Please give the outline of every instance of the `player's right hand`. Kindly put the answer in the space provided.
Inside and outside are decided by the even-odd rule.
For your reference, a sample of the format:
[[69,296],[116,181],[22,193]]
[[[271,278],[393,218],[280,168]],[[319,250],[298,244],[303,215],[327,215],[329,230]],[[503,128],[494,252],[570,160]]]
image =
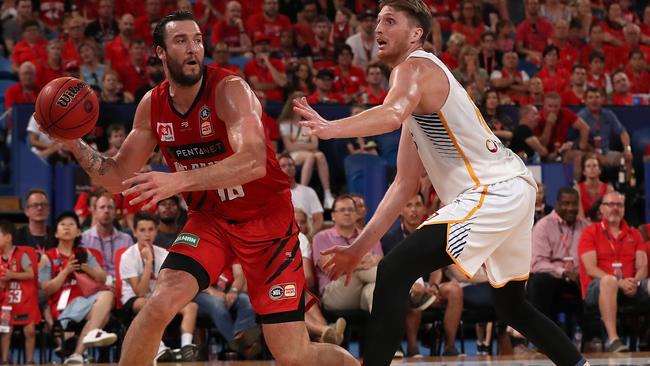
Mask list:
[[321,252],[321,255],[332,255],[323,266],[323,269],[329,276],[332,280],[336,280],[344,274],[346,275],[345,285],[347,286],[355,269],[357,268],[363,256],[362,253],[359,253],[354,246],[336,246]]

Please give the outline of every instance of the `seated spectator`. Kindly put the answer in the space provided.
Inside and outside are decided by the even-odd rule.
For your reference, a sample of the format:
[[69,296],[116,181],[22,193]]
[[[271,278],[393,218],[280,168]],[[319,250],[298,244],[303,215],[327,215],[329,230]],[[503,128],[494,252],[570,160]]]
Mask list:
[[[254,90],[259,91],[263,91],[266,95],[268,100],[273,101],[284,101],[281,88],[287,86],[287,79],[283,64],[279,61],[270,58],[270,38],[264,35],[256,36],[253,48],[254,59],[247,63],[244,69],[244,74]],[[278,0],[264,0],[267,1],[276,1],[276,5]]]
[[293,99],[300,96],[295,93],[288,98],[278,119],[279,123],[281,137],[285,148],[297,166],[301,166],[301,185],[308,186],[312,178],[315,164],[318,171],[319,179],[324,191],[324,205],[326,209],[331,208],[334,200],[331,192],[329,168],[327,160],[324,154],[318,148],[318,138],[312,135],[308,136],[303,135],[303,129],[299,124],[300,116],[293,111]]
[[288,73],[288,82],[287,89],[289,94],[296,92],[300,92],[304,95],[311,95],[315,91],[315,87],[313,73],[312,68],[305,62],[299,62],[296,66],[295,70]]
[[587,79],[587,88],[594,88],[603,90],[606,93],[603,96],[610,94],[612,91],[612,84],[611,79],[609,74],[605,72],[605,57],[602,53],[598,51],[593,51],[589,56],[589,73]]
[[93,218],[96,224],[82,234],[81,239],[82,246],[86,248],[96,249],[102,254],[106,273],[111,281],[115,274],[115,262],[114,264],[115,253],[121,248],[132,246],[133,241],[129,235],[118,230],[114,225],[114,221],[116,217],[116,207],[115,198],[107,193],[100,195],[91,207]]
[[[34,18],[33,6],[31,0],[19,0],[15,2],[15,8],[16,12],[15,16],[9,19],[2,19],[3,39],[8,53],[12,53],[15,46],[22,38],[22,26],[25,22]],[[11,5],[14,5],[13,1]]]
[[527,94],[520,96],[516,96],[512,99],[520,105],[532,105],[541,106],[544,101],[544,88],[542,80],[536,76],[529,79],[527,90]]
[[[124,251],[121,257],[119,267],[119,274],[122,282],[121,303],[129,319],[133,319],[144,306],[155,288],[158,275],[168,253],[165,249],[152,245],[157,233],[158,218],[147,212],[139,212],[134,219],[134,235],[137,242]],[[181,309],[178,314],[182,317],[180,328],[181,336],[181,354],[183,362],[191,362],[196,361],[198,349],[192,342],[196,322],[198,307],[196,303],[190,302]],[[156,358],[158,362],[169,362],[175,360],[169,348],[161,341]]]
[[333,83],[335,75],[330,69],[320,69],[315,77],[315,91],[310,95],[307,98],[308,103],[313,104],[344,104],[345,102],[344,97],[339,93],[334,91],[333,87]]
[[622,15],[621,6],[617,3],[610,3],[607,9],[606,19],[601,23],[603,28],[604,36],[604,41],[611,44],[615,46],[620,46],[624,44],[623,27],[626,22]]
[[19,245],[30,246],[40,251],[48,248],[48,238],[52,233],[48,221],[50,210],[49,199],[47,193],[43,190],[39,188],[33,188],[25,194],[24,203],[24,213],[28,220],[27,225],[23,226],[16,230],[14,237],[14,244]]
[[5,106],[7,113],[6,119],[11,122],[12,120],[12,114],[10,110],[15,104],[22,103],[35,103],[38,90],[36,68],[32,62],[26,61],[21,64],[18,70],[18,83],[11,86],[6,89],[4,98]]
[[479,66],[478,51],[475,47],[465,46],[461,50],[459,56],[459,64],[457,68],[453,70],[453,74],[458,81],[463,85],[466,85],[473,82],[476,86],[481,94],[487,85],[489,76],[486,71]]
[[[147,83],[141,86],[135,91],[134,100],[136,104],[140,102],[146,93],[165,80],[165,76],[163,67],[162,62],[157,56],[152,56],[147,59],[145,76],[147,74]],[[240,70],[237,66],[238,72]]]
[[311,59],[309,56],[305,56],[303,51],[297,45],[297,35],[293,29],[286,29],[281,32],[280,37],[280,47],[272,53],[272,57],[281,60],[287,73],[291,73],[295,71],[298,66],[299,62],[306,62],[311,64]]
[[365,9],[357,15],[357,21],[359,22],[358,31],[347,39],[346,42],[351,48],[354,56],[353,65],[357,67],[364,68],[371,63],[378,61],[378,45],[375,39],[375,30],[377,18],[377,13],[371,9]]
[[555,208],[551,213],[538,221],[533,228],[531,273],[527,286],[528,295],[531,303],[539,310],[550,319],[557,319],[558,311],[567,309],[557,309],[568,298],[581,299],[578,266],[578,245],[582,231],[589,225],[587,221],[578,216],[579,202],[578,192],[570,187],[564,187],[558,191]]
[[309,0],[305,1],[301,1],[299,5],[295,5],[297,10],[296,17],[293,27],[290,31],[298,37],[294,46],[300,45],[302,47],[307,44],[314,44],[314,37],[313,22],[319,14],[319,4],[313,0]]
[[0,361],[4,364],[9,364],[11,338],[15,326],[22,326],[22,330],[25,340],[25,364],[34,363],[33,358],[36,336],[35,325],[41,322],[41,315],[38,303],[38,280],[35,273],[38,267],[36,256],[30,255],[27,249],[16,245],[16,232],[14,224],[5,220],[0,220],[0,253],[2,257],[0,264],[0,289],[0,299],[2,304],[11,307],[8,331],[1,334],[2,354]]
[[579,194],[580,201],[579,212],[579,216],[587,219],[593,216],[591,211],[600,209],[596,205],[596,203],[601,201],[605,194],[614,191],[613,186],[600,180],[601,173],[600,164],[597,156],[593,155],[585,155],[582,160],[582,173],[584,177],[584,180],[577,184],[575,188]]
[[[631,162],[633,157],[630,136],[617,117],[611,110],[602,107],[602,96],[600,90],[589,88],[587,92],[586,106],[578,112],[578,116],[587,123],[590,129],[590,140],[593,141],[593,145],[597,152],[603,152],[599,157],[602,166],[612,166],[620,164],[620,157],[624,157],[627,164]],[[623,151],[616,151],[610,149],[612,141],[620,141]]]
[[33,114],[29,120],[27,128],[28,136],[28,140],[31,146],[31,151],[37,156],[50,164],[63,163],[67,163],[72,161],[72,155],[67,151],[63,147],[60,143],[55,142],[45,133],[43,133]]
[[543,108],[540,114],[540,122],[534,132],[542,144],[546,147],[550,154],[549,159],[554,159],[559,156],[567,160],[573,159],[576,154],[569,153],[565,156],[562,155],[573,148],[573,144],[570,140],[569,132],[572,128],[579,132],[579,145],[580,150],[586,151],[589,145],[588,142],[590,127],[581,117],[577,115],[567,108],[561,107],[561,98],[557,92],[550,92],[545,95],[544,100]]
[[324,230],[314,236],[312,251],[313,259],[317,269],[320,296],[325,309],[332,310],[350,310],[359,309],[371,312],[371,308],[378,264],[383,255],[380,243],[377,243],[369,253],[364,256],[356,270],[351,275],[349,285],[344,284],[347,278],[343,277],[331,282],[323,267],[329,256],[322,256],[321,252],[329,248],[337,246],[349,246],[359,234],[355,224],[357,210],[353,198],[347,195],[342,195],[337,197],[333,204],[332,217],[334,224],[332,228]]
[[522,22],[517,25],[516,32],[516,48],[518,53],[525,55],[526,60],[536,65],[540,65],[543,58],[543,52],[548,42],[552,35],[552,25],[540,16],[540,6],[538,0],[525,0],[526,17]]
[[447,41],[446,47],[446,51],[440,56],[440,60],[451,70],[456,69],[459,65],[459,54],[465,43],[465,35],[458,33],[452,33],[452,34]]
[[601,319],[607,332],[608,340],[606,348],[607,352],[625,352],[629,349],[620,339],[617,330],[617,313],[618,305],[624,301],[638,304],[645,303],[649,298],[649,294],[647,275],[647,256],[641,234],[635,229],[629,226],[623,218],[625,210],[625,197],[617,192],[609,192],[604,197],[600,209],[602,220],[587,227],[581,235],[578,251],[581,260],[580,273],[583,297],[586,305],[599,308]]
[[84,362],[83,354],[86,349],[93,347],[103,347],[112,345],[117,339],[116,334],[109,333],[101,329],[108,321],[114,301],[113,291],[101,290],[92,294],[85,294],[77,278],[82,275],[86,280],[87,286],[92,281],[105,284],[107,274],[98,263],[97,259],[90,251],[79,247],[81,234],[79,220],[73,212],[63,212],[56,220],[55,247],[50,249],[41,258],[39,266],[39,277],[40,285],[45,293],[49,297],[48,301],[50,310],[54,318],[58,320],[66,334],[66,339],[72,337],[68,327],[72,323],[86,322],[81,331],[73,353],[65,359],[65,364],[80,363]]
[[547,93],[551,91],[554,91],[561,94],[566,88],[569,77],[569,71],[559,67],[558,61],[559,57],[559,50],[554,46],[550,45],[544,49],[543,56],[543,61],[541,70],[536,74],[542,81],[544,85],[544,91]]
[[536,223],[544,217],[551,213],[553,211],[553,207],[546,204],[545,187],[543,183],[536,181],[537,187],[538,187],[536,195],[535,208],[534,223]]
[[646,5],[643,12],[642,22],[640,25],[640,29],[643,35],[643,36],[650,37],[650,5]]
[[350,21],[353,17],[353,13],[347,8],[343,7],[339,7],[336,11],[334,22],[332,26],[332,30],[330,35],[331,41],[336,47],[340,47],[340,46],[345,44],[346,40],[352,35],[352,28],[350,25]]
[[104,53],[105,65],[114,69],[121,63],[131,59],[130,52],[131,44],[135,36],[135,20],[133,15],[126,13],[119,19],[119,33],[115,38],[115,39],[105,44]]
[[360,233],[365,226],[366,222],[367,210],[364,197],[357,193],[351,193],[350,195],[353,199],[357,208],[356,219],[356,226]]
[[359,96],[358,103],[365,105],[377,105],[382,104],[387,95],[387,91],[383,86],[384,76],[382,68],[379,63],[373,63],[366,66],[365,77],[366,85]]
[[490,77],[490,82],[491,86],[498,90],[501,96],[507,96],[512,100],[516,100],[519,98],[524,97],[529,88],[528,85],[529,76],[525,71],[517,69],[519,60],[517,53],[513,51],[503,52],[502,61],[502,69],[493,71]]
[[53,39],[47,43],[46,54],[47,56],[45,60],[39,60],[37,64],[35,64],[36,68],[37,84],[39,89],[41,88],[51,81],[62,76],[63,72],[63,67],[62,48],[63,44],[61,40],[57,39]]
[[[146,61],[147,55],[145,42],[141,39],[136,39],[132,41],[130,49],[130,59],[112,67],[118,73],[123,85],[123,92],[130,97],[128,99],[132,101],[136,90],[140,87],[147,84],[146,65]],[[157,0],[148,0],[152,2]]]
[[[97,45],[90,41],[84,41],[79,44],[78,52],[81,61],[80,64],[80,71],[84,80],[89,84],[101,90],[103,86],[102,83],[103,77],[107,69],[106,65],[100,62]],[[101,0],[105,2],[106,0]]]
[[548,150],[533,133],[537,126],[540,118],[537,108],[534,105],[528,104],[519,108],[519,123],[512,133],[512,138],[510,142],[510,148],[513,152],[521,157],[524,162],[538,162],[548,156]]
[[335,67],[335,48],[333,43],[330,38],[331,28],[331,24],[328,18],[324,14],[316,17],[312,23],[314,37],[312,43],[306,45],[304,56],[308,56],[312,58],[314,69],[319,70]]
[[589,41],[581,51],[581,63],[586,65],[591,63],[592,57],[591,58],[592,53],[597,52],[602,56],[603,65],[605,70],[609,72],[613,70],[618,60],[615,49],[612,45],[605,43],[604,39],[605,37],[601,23],[597,22],[592,24],[589,30]]
[[641,43],[641,34],[639,26],[633,23],[628,23],[623,27],[623,32],[625,43],[624,45],[615,49],[615,54],[617,58],[617,63],[613,66],[616,68],[624,68],[632,51],[636,50],[640,51],[643,56],[642,58],[647,62],[650,58],[650,47]]
[[[366,139],[362,137],[348,139],[346,146],[349,154],[367,154],[378,155],[377,146],[376,142],[371,140],[366,141]],[[353,104],[350,108],[350,115],[353,116],[362,112],[367,109],[364,105],[358,104]]]
[[272,48],[277,48],[279,45],[279,38],[281,30],[291,28],[291,23],[288,17],[279,13],[279,0],[264,0],[263,2],[262,11],[254,14],[249,17],[246,23],[246,29],[253,40],[261,36],[263,36],[268,39]]
[[97,45],[102,46],[111,41],[118,35],[119,29],[118,23],[115,18],[115,6],[113,0],[99,0],[98,2],[97,9],[98,17],[87,25],[84,35],[94,41]]
[[[227,44],[223,42],[219,42],[214,45],[212,51],[212,58],[215,66],[221,67],[240,75],[243,76],[242,70],[238,65],[230,64],[229,61],[230,50]],[[154,57],[152,57],[148,60],[150,60]]]
[[84,19],[78,16],[74,16],[67,18],[64,24],[64,32],[63,40],[64,42],[62,55],[64,62],[72,61],[81,62],[78,52],[78,48],[85,39],[84,35],[85,29],[85,24]]
[[[203,34],[208,34],[209,26],[224,18],[226,4],[228,3],[218,0],[211,0],[202,2],[204,1],[193,2],[193,7],[192,12]],[[246,11],[249,9],[245,9],[241,13],[251,15]],[[248,1],[244,2],[248,4]]]
[[102,89],[99,98],[101,102],[115,104],[128,103],[133,101],[133,97],[129,95],[122,92],[120,81],[120,76],[114,71],[109,69],[105,71],[102,81]]
[[564,20],[569,21],[571,17],[571,9],[567,5],[563,3],[559,0],[546,0],[540,7],[540,15],[545,18],[548,22],[552,23],[556,23],[557,20]]
[[566,71],[571,70],[574,65],[578,62],[580,56],[577,49],[569,41],[569,20],[562,18],[554,21],[553,36],[550,41],[558,50],[558,69],[562,69]]
[[575,64],[572,69],[572,73],[570,79],[570,87],[566,89],[562,95],[561,99],[563,105],[584,105],[585,94],[587,87],[587,72],[584,66],[579,64]]
[[[630,91],[630,83],[627,75],[623,70],[618,70],[612,75],[613,87],[613,92],[611,96],[611,105],[620,106],[630,106],[635,104],[635,97]],[[639,99],[639,105],[640,103],[640,97]]]
[[513,24],[510,20],[506,19],[501,19],[497,22],[496,37],[496,45],[497,49],[503,53],[515,50],[516,43],[515,28]]
[[225,6],[225,10],[224,19],[218,20],[212,23],[211,40],[210,44],[214,46],[220,43],[224,43],[231,54],[237,56],[245,53],[251,50],[251,40],[247,34],[242,16],[242,7],[238,1],[228,1]]
[[301,209],[307,216],[311,230],[306,235],[311,238],[315,234],[321,230],[323,223],[323,208],[318,198],[317,194],[311,187],[297,183],[295,178],[296,176],[295,162],[289,153],[283,153],[278,156],[278,163],[283,172],[289,176],[291,180],[290,186],[293,206],[297,209]]
[[512,140],[514,125],[511,119],[506,114],[501,112],[499,108],[499,97],[498,92],[494,89],[488,89],[485,93],[485,97],[484,102],[481,107],[481,114],[492,131],[500,140],[507,144]]
[[647,94],[650,83],[650,74],[646,69],[646,61],[644,58],[644,54],[638,49],[634,49],[629,54],[629,60],[625,69],[626,74],[630,80],[631,86],[631,92],[635,94]]
[[181,210],[179,197],[175,195],[157,202],[157,215],[160,221],[157,233],[153,244],[165,249],[169,249],[169,248],[180,233],[181,227],[180,222],[179,224]]
[[486,27],[481,18],[481,14],[477,10],[472,0],[460,0],[458,7],[460,10],[458,20],[452,24],[451,28],[452,32],[463,34],[465,38],[466,45],[473,46],[478,46],[480,41],[481,35],[486,29]]
[[108,138],[108,143],[109,149],[102,154],[110,157],[114,156],[119,150],[126,138],[126,127],[122,124],[111,124],[107,129],[106,134]]
[[162,0],[145,0],[145,14],[136,17],[135,22],[135,33],[137,37],[143,39],[147,46],[151,47],[153,43],[153,36],[151,31],[155,24],[161,19],[163,15],[167,14],[166,9],[163,9]]
[[24,22],[21,27],[22,33],[22,39],[14,45],[11,55],[12,67],[13,71],[18,71],[20,66],[25,62],[29,61],[33,64],[38,64],[39,60],[47,60],[46,49],[47,41],[42,37],[40,25],[36,20],[31,19]]
[[489,76],[496,70],[502,69],[502,52],[496,48],[496,35],[490,31],[486,31],[481,34],[480,50],[478,60],[479,58],[479,66],[486,70]]
[[363,70],[352,65],[353,56],[351,47],[345,44],[336,49],[336,55],[337,65],[333,68],[335,79],[333,86],[335,91],[342,95],[345,104],[347,104],[357,100],[362,91],[362,90],[366,83],[366,78]]

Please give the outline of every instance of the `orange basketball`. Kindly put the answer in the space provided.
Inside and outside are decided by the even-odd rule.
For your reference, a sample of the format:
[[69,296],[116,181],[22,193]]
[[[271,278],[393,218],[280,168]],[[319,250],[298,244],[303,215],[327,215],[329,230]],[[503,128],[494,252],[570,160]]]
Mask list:
[[61,77],[50,82],[42,89],[37,98],[35,108],[35,118],[42,130],[51,136],[66,139],[72,139],[81,138],[93,130],[99,116],[99,105],[97,95],[86,82],[72,77]]

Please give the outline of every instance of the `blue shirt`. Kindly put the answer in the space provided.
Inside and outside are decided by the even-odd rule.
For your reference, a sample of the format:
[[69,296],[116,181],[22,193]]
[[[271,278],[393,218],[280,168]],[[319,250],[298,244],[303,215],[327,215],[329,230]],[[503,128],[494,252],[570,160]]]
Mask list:
[[623,126],[615,114],[611,110],[604,108],[601,109],[600,118],[599,122],[596,120],[591,112],[586,107],[578,112],[578,116],[584,120],[590,126],[589,139],[591,146],[594,146],[593,137],[599,135],[601,138],[601,148],[604,155],[609,151],[611,142],[612,140],[619,141],[621,133],[625,131]]

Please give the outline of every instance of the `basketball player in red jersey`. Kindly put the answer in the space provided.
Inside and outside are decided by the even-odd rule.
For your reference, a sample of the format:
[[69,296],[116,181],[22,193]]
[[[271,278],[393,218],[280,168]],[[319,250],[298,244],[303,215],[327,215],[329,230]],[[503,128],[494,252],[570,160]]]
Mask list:
[[[81,166],[100,184],[114,192],[137,195],[131,205],[150,200],[148,205],[182,192],[189,207],[188,222],[170,249],[170,253],[162,267],[154,293],[133,322],[126,335],[119,365],[148,365],[153,360],[165,327],[172,319],[197,293],[216,281],[225,268],[236,258],[245,271],[251,300],[255,311],[261,316],[266,343],[278,362],[283,365],[359,365],[358,361],[343,349],[329,344],[311,343],[304,323],[304,278],[290,194],[289,178],[280,170],[261,122],[261,107],[250,87],[239,77],[224,69],[204,66],[203,37],[191,13],[175,12],[163,18],[154,31],[155,52],[163,63],[167,80],[144,96],[137,109],[132,130],[114,158],[105,157],[80,140],[61,141],[77,158]],[[173,173],[137,173],[158,143]]]

